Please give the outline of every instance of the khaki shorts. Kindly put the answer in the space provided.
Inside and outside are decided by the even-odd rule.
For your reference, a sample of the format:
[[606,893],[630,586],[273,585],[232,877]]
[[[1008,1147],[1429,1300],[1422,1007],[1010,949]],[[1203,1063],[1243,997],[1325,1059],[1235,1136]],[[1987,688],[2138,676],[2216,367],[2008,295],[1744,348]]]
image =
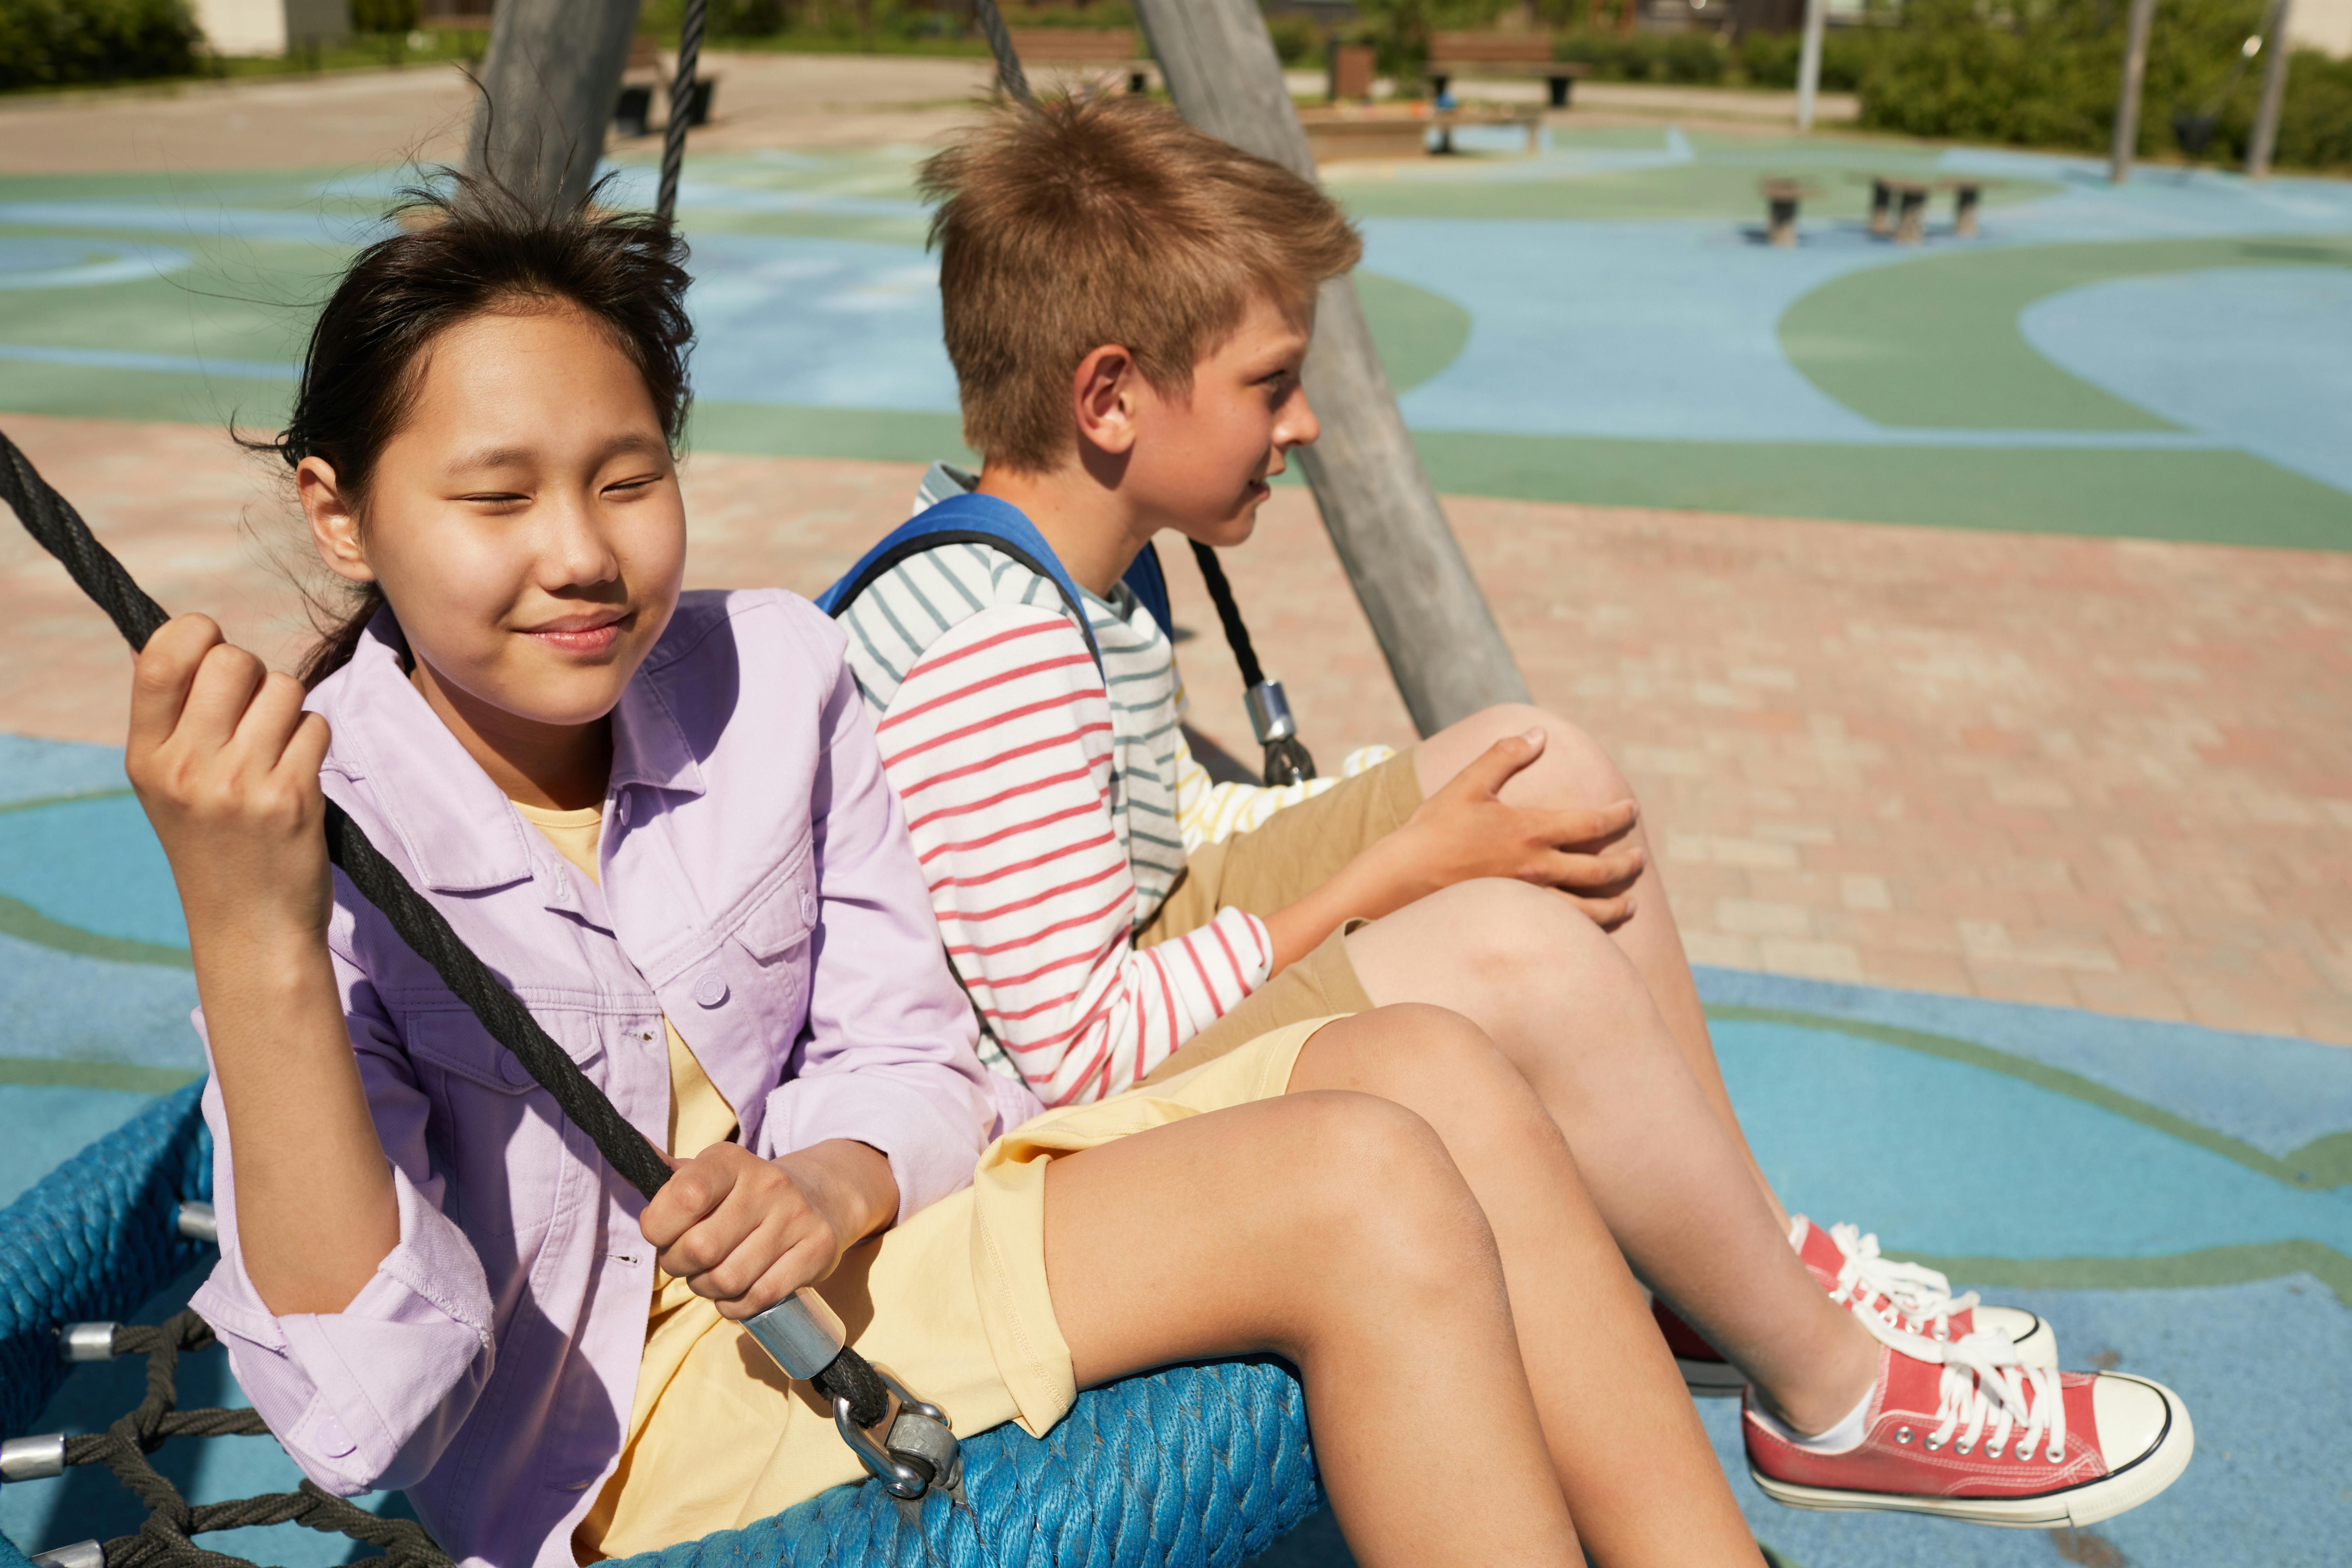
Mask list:
[[[1401,827],[1423,800],[1412,754],[1405,752],[1323,794],[1278,811],[1257,828],[1192,854],[1183,876],[1153,919],[1137,937],[1137,947],[1150,946],[1204,926],[1225,906],[1263,917],[1275,913],[1330,880],[1360,851]],[[1350,919],[1307,956],[1288,967],[1164,1061],[1143,1083],[1154,1085],[1214,1059],[1276,1028],[1301,1020],[1370,1011],[1372,1006],[1348,957],[1345,936],[1365,921]]]
[[[845,1322],[853,1344],[921,1396],[944,1407],[962,1437],[1013,1420],[1041,1436],[1066,1414],[1077,1394],[1070,1353],[1054,1310],[1045,1262],[1045,1173],[1052,1159],[1198,1115],[1282,1095],[1303,1046],[1328,1019],[1316,1017],[1270,1032],[1183,1076],[1097,1103],[1049,1110],[998,1139],[981,1154],[973,1184],[852,1250],[819,1290]],[[623,1455],[618,1486],[607,1488],[594,1535],[601,1555],[620,1557],[762,1519],[865,1473],[808,1389],[789,1383],[739,1325],[719,1318],[711,1302],[693,1297],[676,1310],[700,1314],[702,1332],[665,1338],[677,1349],[646,1360],[639,1377],[658,1381],[647,1421]]]

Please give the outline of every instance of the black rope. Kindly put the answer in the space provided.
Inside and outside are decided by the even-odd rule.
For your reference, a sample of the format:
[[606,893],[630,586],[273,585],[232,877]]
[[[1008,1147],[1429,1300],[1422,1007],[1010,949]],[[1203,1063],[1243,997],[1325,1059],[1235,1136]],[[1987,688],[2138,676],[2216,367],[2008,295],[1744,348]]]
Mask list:
[[252,1568],[245,1560],[203,1549],[191,1539],[202,1533],[294,1521],[324,1533],[340,1534],[384,1548],[383,1555],[356,1561],[393,1568],[455,1568],[451,1560],[416,1522],[376,1516],[304,1480],[298,1491],[193,1506],[152,1464],[149,1457],[172,1436],[270,1436],[257,1413],[250,1409],[176,1409],[176,1369],[182,1352],[204,1351],[216,1343],[211,1328],[191,1309],[155,1327],[117,1327],[112,1352],[147,1357],[145,1394],[140,1405],[100,1434],[75,1435],[65,1439],[66,1465],[103,1464],[150,1511],[139,1533],[108,1540],[103,1547],[106,1568]]
[[708,0],[688,0],[683,18],[676,72],[670,91],[656,207],[657,216],[666,226],[673,220],[689,122],[701,102],[696,79],[706,21]]
[[[339,806],[327,802],[325,829],[330,859],[475,1016],[494,1039],[514,1055],[572,1123],[586,1134],[609,1164],[650,1202],[671,1175],[669,1165],[459,938],[437,909],[418,894]],[[93,535],[79,514],[41,477],[13,442],[0,433],[0,492],[37,542],[61,561],[79,585],[109,616],[135,650],[169,617]],[[856,1425],[871,1428],[888,1413],[888,1393],[858,1352],[845,1346],[834,1363],[810,1381],[826,1398],[847,1398]]]
[[[1219,616],[1225,636],[1236,661],[1245,690],[1254,690],[1266,682],[1232,589],[1215,550],[1196,541],[1188,541]],[[1316,778],[1315,762],[1298,736],[1284,736],[1265,743],[1263,778],[1268,785],[1282,785]]]
[[1014,101],[1034,106],[1036,100],[1001,14],[994,0],[975,0],[976,17],[994,56],[1001,89]]

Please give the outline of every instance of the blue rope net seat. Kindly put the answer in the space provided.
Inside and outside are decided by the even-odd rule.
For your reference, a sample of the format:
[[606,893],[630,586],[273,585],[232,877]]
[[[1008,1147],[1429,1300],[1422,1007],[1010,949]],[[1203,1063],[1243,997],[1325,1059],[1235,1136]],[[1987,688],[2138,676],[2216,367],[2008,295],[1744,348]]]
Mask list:
[[[764,1521],[626,1560],[631,1568],[1227,1568],[1262,1552],[1321,1502],[1300,1384],[1286,1368],[1265,1361],[1178,1367],[1082,1394],[1070,1415],[1042,1441],[1010,1425],[964,1440],[961,1495],[934,1488],[918,1503],[900,1502],[873,1480],[838,1488]],[[180,1204],[210,1200],[212,1148],[193,1085],[166,1097],[59,1167],[0,1214],[0,1439],[23,1436],[68,1373],[58,1336],[66,1323],[128,1319],[184,1272],[215,1257],[213,1247],[182,1237],[175,1219]],[[0,1568],[30,1568],[25,1549],[0,1537]]]

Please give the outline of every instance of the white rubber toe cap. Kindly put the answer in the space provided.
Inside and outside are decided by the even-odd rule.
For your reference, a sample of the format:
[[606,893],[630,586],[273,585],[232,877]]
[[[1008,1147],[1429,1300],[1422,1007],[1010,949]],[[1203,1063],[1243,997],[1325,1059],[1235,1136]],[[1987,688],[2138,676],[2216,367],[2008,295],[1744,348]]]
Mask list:
[[2102,1456],[2110,1473],[2124,1468],[2145,1457],[2166,1435],[2172,1415],[2162,1387],[2130,1377],[2103,1373],[2093,1384],[2093,1406]]
[[1979,1329],[1997,1330],[2005,1334],[2017,1348],[2026,1365],[2054,1371],[2060,1364],[2054,1331],[2034,1313],[2017,1308],[1981,1304],[1973,1310],[1973,1321]]

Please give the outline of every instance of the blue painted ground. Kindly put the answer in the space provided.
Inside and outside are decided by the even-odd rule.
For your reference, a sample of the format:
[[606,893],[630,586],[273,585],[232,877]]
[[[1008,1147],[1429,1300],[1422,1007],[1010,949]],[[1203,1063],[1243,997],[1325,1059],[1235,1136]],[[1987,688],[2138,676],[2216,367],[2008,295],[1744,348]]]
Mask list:
[[[2200,1436],[2198,1461],[2171,1493],[2096,1532],[2133,1565],[2342,1563],[2352,1516],[2343,1456],[2352,1448],[2352,1190],[2324,1141],[2352,1131],[2352,1053],[2304,1041],[1711,970],[1701,974],[1727,1075],[1766,1170],[1794,1208],[1875,1229],[1896,1254],[1976,1258],[2012,1282],[2042,1268],[2078,1289],[1986,1288],[2042,1312],[2058,1327],[2069,1363],[2119,1365],[2173,1384],[2190,1402]],[[144,1072],[147,1092],[202,1065],[185,1015],[194,997],[185,968],[61,951],[53,929],[46,941],[0,935],[0,1203],[146,1100],[107,1075]],[[184,941],[166,866],[121,785],[119,752],[0,736],[0,897],[64,929],[168,947]],[[1777,1509],[1744,1480],[1730,1404],[1704,1412],[1760,1538],[1805,1568],[2048,1563],[2061,1560],[2049,1538],[1889,1517],[1812,1516]],[[40,1546],[131,1527],[102,1477],[0,1489],[0,1532]],[[172,1462],[198,1496],[217,1498],[291,1485],[292,1468],[265,1442],[180,1444]],[[82,1373],[47,1414],[50,1428],[97,1426],[131,1403],[122,1373]],[[226,1548],[299,1568],[342,1559],[334,1543],[299,1531]],[[1331,1568],[1347,1561],[1324,1520],[1266,1560],[1291,1568]],[[2295,1178],[2299,1153],[2317,1180]]]
[[[1810,220],[1801,247],[1769,251],[1725,217],[1474,218],[1369,216],[1366,267],[1458,303],[1475,322],[1461,354],[1401,400],[1414,429],[1573,437],[2002,447],[2239,449],[2337,488],[2352,489],[2352,422],[2345,412],[2352,301],[2342,268],[2305,266],[2102,284],[2028,310],[2027,340],[2061,366],[2179,425],[2175,430],[1917,428],[1883,424],[1830,395],[1789,361],[1776,329],[1791,304],[1824,284],[1853,273],[1916,261],[1922,253],[1871,241],[1855,224]],[[680,203],[695,247],[698,396],[712,402],[895,413],[954,413],[956,387],[940,343],[935,263],[921,246],[923,210],[905,191],[914,148],[851,156],[780,155],[699,160]],[[0,202],[0,226],[86,233],[0,236],[0,289],[64,289],[157,276],[210,278],[208,256],[238,258],[251,278],[285,265],[288,243],[331,251],[381,231],[367,209],[391,194],[390,176],[319,184],[303,205],[238,205],[235,194]],[[2294,178],[2258,184],[2220,174],[2148,176],[2117,191],[2085,159],[1958,148],[1940,154],[1938,169],[2051,186],[2053,192],[1990,208],[1978,251],[2066,242],[2343,235],[2352,231],[2352,183]],[[256,328],[203,327],[216,342],[110,343],[97,319],[84,341],[0,342],[0,361],[284,381],[295,342],[273,358]],[[1670,129],[1653,146],[1603,147],[1566,141],[1532,158],[1471,159],[1386,170],[1399,184],[1509,187],[1679,168],[1711,155]],[[617,170],[619,198],[650,198],[650,170]],[[1343,196],[1374,175],[1341,167],[1332,180]]]

